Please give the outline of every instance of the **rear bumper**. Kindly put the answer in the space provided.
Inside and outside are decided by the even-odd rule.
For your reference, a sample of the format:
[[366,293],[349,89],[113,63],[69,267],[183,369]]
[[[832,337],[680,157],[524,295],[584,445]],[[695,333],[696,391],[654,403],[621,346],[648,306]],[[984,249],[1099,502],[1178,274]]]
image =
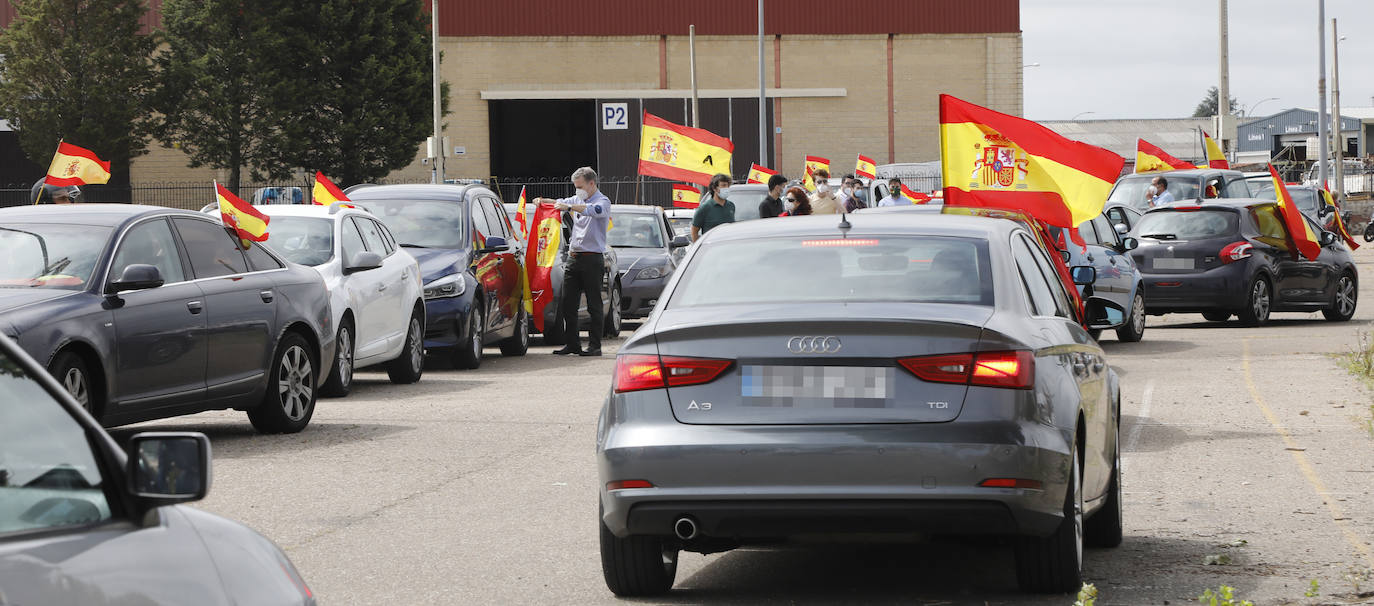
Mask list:
[[[910,532],[1047,536],[1060,524],[1070,460],[1067,440],[1058,429],[1037,423],[997,422],[812,426],[707,426],[631,419],[606,428],[598,456],[603,522],[617,536],[642,535],[673,536],[673,522],[684,516],[694,517],[705,537],[779,539],[825,532]],[[1040,490],[979,487],[988,478],[1034,479],[1043,483]],[[648,480],[655,487],[608,491],[606,483],[619,480]]]
[[1247,303],[1248,288],[1252,273],[1247,263],[1233,263],[1195,274],[1169,274],[1141,273],[1145,287],[1146,308],[1150,314],[1220,310],[1233,310],[1243,308]]

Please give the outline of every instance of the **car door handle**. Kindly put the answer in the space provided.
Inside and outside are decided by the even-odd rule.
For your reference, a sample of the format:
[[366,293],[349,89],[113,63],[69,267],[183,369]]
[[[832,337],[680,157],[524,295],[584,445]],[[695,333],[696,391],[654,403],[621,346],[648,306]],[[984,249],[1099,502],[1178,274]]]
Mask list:
[[201,301],[187,301],[187,307],[191,314],[200,314],[203,310],[203,305]]
[[264,290],[259,293],[261,298],[264,303],[271,303],[274,299],[274,295],[273,291],[269,290]]
[[380,293],[384,291],[388,288],[386,284],[378,284],[377,289]]

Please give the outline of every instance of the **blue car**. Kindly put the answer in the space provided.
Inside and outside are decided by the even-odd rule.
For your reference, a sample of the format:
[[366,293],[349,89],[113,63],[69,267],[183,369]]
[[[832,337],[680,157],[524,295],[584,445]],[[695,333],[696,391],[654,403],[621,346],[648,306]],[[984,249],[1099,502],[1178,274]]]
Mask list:
[[355,186],[346,191],[353,202],[383,221],[398,241],[419,262],[426,309],[425,347],[428,354],[449,356],[456,368],[476,369],[480,366],[484,347],[491,345],[499,346],[504,356],[523,356],[528,349],[529,335],[521,277],[524,271],[512,227],[495,193],[481,185],[377,185]]
[[[1079,226],[1078,230],[1087,248],[1066,241],[1067,263],[1070,267],[1091,266],[1096,269],[1096,278],[1091,284],[1078,287],[1087,307],[1089,332],[1096,338],[1103,330],[1114,329],[1120,342],[1137,342],[1141,340],[1145,329],[1146,305],[1142,274],[1129,253],[1139,245],[1134,238],[1124,237],[1109,218],[1115,209],[1108,208],[1106,212]],[[1056,227],[1051,232],[1060,232]]]

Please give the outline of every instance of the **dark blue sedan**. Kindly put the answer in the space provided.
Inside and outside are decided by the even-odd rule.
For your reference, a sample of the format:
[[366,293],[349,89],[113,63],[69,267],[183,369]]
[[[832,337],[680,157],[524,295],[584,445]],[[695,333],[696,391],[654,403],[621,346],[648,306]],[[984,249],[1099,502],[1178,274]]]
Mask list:
[[323,280],[315,270],[284,262],[261,245],[244,249],[218,220],[195,212],[150,206],[92,204],[67,206],[44,205],[0,209],[0,329],[52,373],[72,396],[104,425],[111,426],[218,409],[245,409],[255,428],[267,433],[298,432],[307,427],[314,409],[317,388],[328,378],[320,361],[334,358],[334,334]]

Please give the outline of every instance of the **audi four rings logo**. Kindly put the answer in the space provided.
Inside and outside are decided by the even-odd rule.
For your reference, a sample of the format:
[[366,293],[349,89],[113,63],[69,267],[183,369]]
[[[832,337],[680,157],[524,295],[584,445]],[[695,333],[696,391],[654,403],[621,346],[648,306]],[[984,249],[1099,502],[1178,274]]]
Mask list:
[[839,339],[833,336],[810,336],[806,337],[799,336],[790,338],[787,342],[787,349],[793,354],[813,353],[836,353],[840,351],[842,345]]

